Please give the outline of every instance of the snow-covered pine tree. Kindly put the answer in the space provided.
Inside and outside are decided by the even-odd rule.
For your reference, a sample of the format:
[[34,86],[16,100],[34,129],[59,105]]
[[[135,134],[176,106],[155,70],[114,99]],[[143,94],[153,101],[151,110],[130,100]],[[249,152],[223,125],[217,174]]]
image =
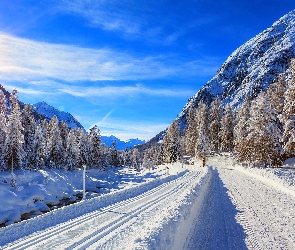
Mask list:
[[58,168],[58,169],[62,168],[65,162],[65,151],[63,147],[62,140],[58,123],[58,118],[54,115],[50,121],[49,125],[48,126],[48,144],[47,142],[49,156],[50,158],[50,167],[53,168]]
[[283,130],[283,134],[282,138],[283,148],[285,152],[286,157],[294,157],[295,155],[295,59],[291,59],[291,69],[292,77],[290,81],[288,83],[287,89],[285,93],[285,98],[284,102],[283,111],[280,117],[280,119],[283,123],[284,125]]
[[69,131],[69,129],[67,123],[64,121],[63,121],[59,123],[60,137],[61,135],[62,144],[64,151],[66,150],[67,146],[67,139]]
[[116,148],[116,140],[114,140],[110,149],[111,162],[110,162],[112,166],[119,166],[119,159],[118,152]]
[[187,118],[187,128],[185,132],[185,136],[186,142],[185,141],[186,148],[186,152],[188,155],[195,156],[195,146],[197,139],[197,131],[196,112],[196,108],[195,108],[193,103],[192,102],[189,108],[188,114],[186,120]]
[[250,152],[248,152],[249,148],[251,151],[251,149],[247,140],[247,136],[249,132],[249,126],[248,122],[250,118],[250,108],[251,102],[249,97],[247,96],[244,101],[239,108],[236,117],[236,124],[234,128],[234,150],[237,154],[237,160],[240,162],[249,162],[248,155],[249,157]]
[[210,145],[208,133],[208,107],[204,102],[200,102],[198,108],[198,137],[197,141],[195,145],[195,154],[198,158],[206,161],[209,155],[210,151]]
[[140,166],[142,162],[141,163],[141,158],[139,150],[137,148],[133,148],[131,151],[131,155],[130,160],[131,158],[131,163],[132,167],[138,171],[140,170]]
[[101,164],[101,151],[102,143],[101,139],[100,132],[99,128],[96,125],[91,128],[90,129],[89,136],[88,136],[90,152],[90,157],[89,161],[91,166],[95,167],[99,167]]
[[220,147],[220,137],[221,121],[222,115],[221,102],[220,98],[217,97],[211,104],[210,108],[208,132],[209,137],[210,141],[210,149],[213,151],[219,151]]
[[31,159],[31,164],[37,169],[41,169],[45,167],[46,153],[46,140],[45,138],[47,131],[43,129],[42,123],[39,123],[36,127],[34,136],[33,145],[33,154],[31,155],[35,156]]
[[264,92],[261,92],[258,96],[252,103],[250,111],[249,128],[249,132],[246,140],[248,143],[248,147],[247,151],[250,155],[249,154],[248,158],[251,162],[256,161],[262,163],[271,165],[273,164],[277,164],[281,156],[282,149],[280,143],[281,134],[276,122],[276,117],[277,115],[270,101]]
[[271,84],[267,90],[267,92],[266,94],[270,101],[271,101],[272,105],[276,112],[279,116],[283,113],[285,98],[285,94],[287,87],[287,83],[285,79],[286,79],[286,74],[280,74],[275,82]]
[[24,147],[26,154],[26,158],[24,163],[25,167],[29,169],[34,169],[35,153],[33,150],[34,144],[34,140],[36,127],[36,123],[34,118],[32,114],[32,110],[31,105],[27,104],[26,104],[23,110],[22,115],[22,121],[24,140]]
[[164,147],[164,153],[163,151],[164,157],[164,162],[167,163],[172,163],[177,161],[178,159],[179,161],[180,153],[179,134],[178,121],[176,120],[174,120],[167,130],[167,134],[165,135],[163,143]]
[[3,168],[4,169],[4,147],[6,136],[7,118],[7,111],[6,102],[6,98],[2,90],[0,88],[0,172]]
[[131,154],[130,150],[128,148],[127,146],[123,154],[123,165],[126,166],[130,166],[132,165]]
[[231,152],[233,148],[233,132],[234,124],[233,113],[230,105],[228,102],[225,107],[223,116],[221,120],[220,138],[221,142],[221,150]]
[[77,129],[79,135],[78,139],[79,153],[79,164],[82,168],[83,165],[89,166],[89,160],[90,150],[88,138],[83,129]]
[[25,156],[25,151],[23,146],[24,142],[23,129],[21,122],[21,116],[20,109],[18,101],[17,90],[13,90],[10,96],[11,106],[10,108],[11,112],[8,117],[8,122],[6,130],[6,136],[4,148],[4,158],[6,166],[13,171],[15,169],[22,167]]
[[66,154],[66,160],[65,165],[68,171],[69,170],[73,170],[77,168],[79,164],[79,148],[77,134],[75,131],[75,129],[74,129],[70,131],[69,130],[66,141],[67,145],[66,147],[66,151],[65,156]]

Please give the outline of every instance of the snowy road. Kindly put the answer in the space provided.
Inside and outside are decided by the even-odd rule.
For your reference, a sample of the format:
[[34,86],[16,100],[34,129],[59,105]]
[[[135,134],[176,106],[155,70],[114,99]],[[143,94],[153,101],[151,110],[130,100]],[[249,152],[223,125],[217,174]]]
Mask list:
[[244,173],[237,170],[231,170],[224,168],[220,170],[220,175],[229,191],[232,198],[241,212],[237,215],[237,220],[243,227],[247,235],[246,242],[249,249],[295,249],[295,197],[282,191],[279,185],[267,184],[260,181]]
[[[295,249],[295,189],[271,178],[263,171],[246,169],[239,166],[234,166],[230,159],[215,157],[208,162],[209,168],[200,168],[195,164],[194,171],[189,171],[134,188],[122,195],[104,196],[109,203],[83,215],[76,216],[38,231],[5,245],[3,249],[195,249],[216,249],[220,250],[235,249]],[[91,207],[95,199],[77,205],[59,212],[65,215],[86,205]],[[18,224],[3,229],[3,238],[10,235]],[[38,222],[38,218],[33,218],[30,228]],[[27,225],[23,221],[20,225]]]
[[179,204],[183,205],[184,201],[194,188],[202,183],[201,179],[208,175],[207,170],[200,170],[198,171],[188,172],[176,179],[158,186],[133,198],[127,199],[122,201],[68,221],[28,236],[8,245],[6,249],[96,249],[94,248],[105,249],[123,249],[121,248],[132,249],[137,245],[142,246],[148,244],[148,236],[154,233],[155,228],[160,228],[164,222],[166,216],[175,216],[176,210]]

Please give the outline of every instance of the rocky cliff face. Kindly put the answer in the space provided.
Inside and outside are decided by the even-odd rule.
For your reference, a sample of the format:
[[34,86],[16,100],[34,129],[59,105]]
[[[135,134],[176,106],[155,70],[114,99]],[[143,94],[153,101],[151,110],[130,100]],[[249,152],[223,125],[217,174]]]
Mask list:
[[198,107],[198,102],[202,100],[208,104],[217,97],[221,98],[223,104],[229,103],[234,107],[238,106],[244,99],[246,95],[254,96],[262,90],[267,88],[277,77],[281,73],[285,72],[290,63],[290,59],[295,57],[295,9],[281,18],[270,27],[245,43],[233,52],[224,63],[213,78],[209,81],[190,99],[181,112],[178,117],[180,124],[183,128],[186,124],[186,115],[189,107],[192,102]]

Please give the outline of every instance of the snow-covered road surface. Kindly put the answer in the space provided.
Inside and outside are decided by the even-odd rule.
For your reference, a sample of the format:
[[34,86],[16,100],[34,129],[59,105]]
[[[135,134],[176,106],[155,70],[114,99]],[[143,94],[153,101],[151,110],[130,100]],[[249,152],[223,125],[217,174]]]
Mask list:
[[[26,221],[0,229],[0,240],[5,243],[4,249],[178,249],[216,249],[220,250],[235,249],[295,249],[295,186],[289,186],[282,180],[261,169],[250,169],[234,165],[232,159],[217,156],[208,162],[209,167],[187,166],[192,170],[163,178],[120,192],[81,202],[52,213],[45,214],[43,219],[38,217],[28,221],[30,230],[33,226],[46,220],[49,225],[44,222],[43,228],[34,233],[25,234]],[[20,238],[4,242],[14,231],[19,234]],[[48,223],[48,218],[56,218],[61,223]],[[88,213],[80,213],[79,208]],[[60,216],[68,217],[62,221]],[[72,218],[68,215],[72,212]]]
[[[189,197],[191,194],[195,199],[202,196],[200,193],[203,189],[200,185],[205,185],[208,181],[210,174],[206,168],[201,170],[188,172],[171,181],[166,182],[158,186],[131,198],[127,199],[121,201],[76,218],[27,236],[7,245],[7,249],[97,249],[133,249],[137,246],[146,248],[151,247],[153,241],[157,244],[167,244],[162,239],[156,238],[163,224],[167,224],[175,217],[180,220],[179,207],[187,203],[188,207],[193,205]],[[175,235],[171,235],[167,238],[170,242],[169,246],[173,245]],[[195,190],[199,190],[198,195],[194,195]],[[153,239],[150,238],[151,234],[155,236]],[[182,239],[178,239],[181,241],[186,242]],[[189,218],[190,213],[186,215]],[[185,221],[185,218],[179,221]]]

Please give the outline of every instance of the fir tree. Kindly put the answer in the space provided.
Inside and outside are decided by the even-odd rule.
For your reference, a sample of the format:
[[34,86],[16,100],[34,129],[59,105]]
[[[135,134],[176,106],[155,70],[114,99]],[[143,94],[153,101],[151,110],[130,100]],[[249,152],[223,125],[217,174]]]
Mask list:
[[167,134],[164,138],[163,146],[164,144],[164,162],[167,163],[172,163],[177,161],[178,159],[179,161],[180,154],[179,135],[178,121],[174,120],[167,130]]
[[93,167],[98,167],[100,164],[102,154],[101,153],[102,142],[101,140],[100,131],[96,125],[94,127],[90,128],[89,136],[88,138],[89,142],[90,154],[90,165],[95,166]]
[[295,60],[294,58],[291,62],[291,69],[292,77],[290,81],[288,82],[288,86],[286,91],[285,94],[285,99],[283,109],[283,111],[280,117],[280,118],[284,125],[283,130],[283,136],[281,142],[282,140],[284,150],[287,157],[291,157],[295,156],[295,133],[294,129],[295,125]]
[[115,166],[119,166],[119,159],[118,152],[116,148],[116,140],[114,140],[110,149],[111,165],[117,167]]
[[6,102],[6,98],[2,90],[0,88],[0,170],[4,169],[4,147],[6,137],[7,121],[7,111]]
[[67,170],[73,170],[77,168],[78,167],[79,159],[79,148],[77,134],[74,130],[70,130],[68,134],[66,140],[66,145],[67,143],[66,150],[66,161],[65,163]]
[[221,142],[221,150],[226,151],[232,151],[233,147],[233,127],[234,129],[233,113],[229,103],[225,105],[224,114],[221,120],[220,138]]
[[192,156],[196,155],[195,154],[195,146],[197,139],[197,129],[196,114],[196,110],[193,103],[191,103],[187,117],[187,128],[185,132],[186,146],[186,153]]
[[23,146],[24,142],[23,129],[21,122],[21,115],[18,101],[17,92],[15,89],[10,96],[11,106],[11,112],[8,118],[8,122],[6,132],[7,130],[4,148],[4,159],[7,167],[11,169],[11,170],[16,169],[22,167],[25,156],[25,152]]
[[210,111],[208,131],[208,133],[210,141],[210,149],[213,151],[218,151],[220,148],[220,137],[221,121],[222,113],[221,104],[221,100],[217,97],[211,104]]
[[272,106],[270,100],[266,96],[264,92],[261,92],[257,98],[254,101],[251,106],[249,124],[249,133],[247,137],[248,148],[247,151],[250,155],[247,157],[252,161],[256,161],[268,164],[278,163],[277,162],[281,155],[281,151],[280,140],[281,136],[280,131],[276,123],[276,117],[277,115],[274,108]]
[[244,101],[239,108],[237,113],[236,120],[237,120],[236,125],[234,128],[234,149],[237,154],[237,160],[241,162],[245,162],[243,161],[249,162],[250,159],[248,157],[250,153],[250,152],[247,151],[252,149],[249,147],[249,143],[247,140],[247,136],[249,132],[249,124],[248,124],[250,117],[250,108],[251,102],[249,97],[246,97]]
[[50,167],[55,168],[60,168],[64,165],[65,161],[64,156],[64,148],[62,144],[62,140],[58,123],[57,117],[54,115],[50,121],[48,128],[48,142],[47,147],[48,145],[48,151],[50,159]]
[[36,127],[36,123],[34,118],[32,114],[32,110],[31,105],[27,104],[26,104],[23,111],[22,116],[22,122],[24,138],[24,147],[26,154],[26,159],[24,164],[27,168],[31,169],[34,168],[35,157],[35,153],[33,148],[34,146],[34,140]]
[[79,153],[79,164],[82,168],[83,165],[89,165],[89,159],[90,151],[89,142],[87,136],[83,130],[81,129],[76,130],[78,131],[79,135],[78,139]]
[[208,132],[208,108],[206,104],[202,102],[199,103],[198,112],[198,138],[195,147],[195,154],[198,158],[206,161],[208,157],[210,152],[209,148],[210,146]]

